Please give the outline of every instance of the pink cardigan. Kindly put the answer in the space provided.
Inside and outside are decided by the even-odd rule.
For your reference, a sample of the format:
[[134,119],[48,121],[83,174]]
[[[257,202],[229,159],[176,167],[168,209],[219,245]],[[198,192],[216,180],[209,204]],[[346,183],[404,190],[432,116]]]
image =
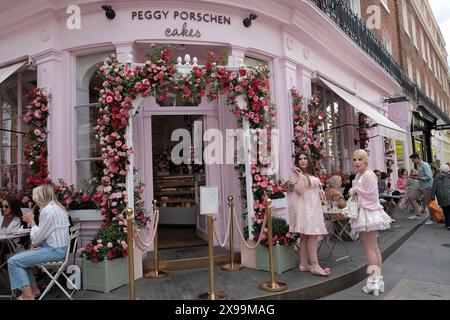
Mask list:
[[374,211],[378,210],[383,209],[382,205],[380,204],[378,188],[378,179],[374,172],[370,170],[366,170],[362,175],[358,174],[353,182],[353,188],[348,192],[351,196],[354,192],[357,196],[361,207],[366,209],[370,211]]

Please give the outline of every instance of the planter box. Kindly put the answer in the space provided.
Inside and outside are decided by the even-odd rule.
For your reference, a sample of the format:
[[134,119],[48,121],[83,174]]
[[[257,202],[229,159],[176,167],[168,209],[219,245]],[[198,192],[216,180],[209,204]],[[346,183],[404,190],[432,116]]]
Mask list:
[[128,260],[127,258],[120,258],[112,260],[105,260],[101,262],[95,263],[92,262],[83,258],[83,266],[82,270],[83,288],[85,290],[91,290],[109,293],[110,291],[129,283]]
[[104,217],[101,215],[101,211],[96,209],[85,209],[83,210],[70,210],[69,212],[72,219],[76,219],[80,221],[103,221]]
[[273,199],[272,200],[272,207],[273,209],[286,208],[288,207],[287,200],[286,196],[285,198]]
[[[287,246],[282,246],[278,244],[273,247],[274,251],[274,257],[275,273],[280,274],[284,272],[295,268],[295,254],[293,245]],[[267,247],[263,245],[259,245],[256,250],[256,270],[270,271],[269,266],[269,251]]]
[[81,226],[80,230],[79,241],[80,246],[84,246],[89,243],[100,228],[100,227],[103,222],[104,218],[101,214],[99,210],[85,209],[87,210],[73,210],[69,211],[70,216],[74,223],[80,222]]

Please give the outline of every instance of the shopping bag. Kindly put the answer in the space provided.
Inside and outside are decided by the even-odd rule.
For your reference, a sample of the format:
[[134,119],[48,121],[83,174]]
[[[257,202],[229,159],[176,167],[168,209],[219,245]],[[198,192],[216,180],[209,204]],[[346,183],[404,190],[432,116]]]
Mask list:
[[351,219],[358,219],[359,215],[359,206],[357,198],[352,196],[349,199],[347,202],[347,206],[343,209],[343,213],[346,218]]
[[431,211],[434,217],[435,222],[438,223],[443,223],[445,220],[442,208],[441,208],[435,200],[432,200],[428,205],[428,207]]

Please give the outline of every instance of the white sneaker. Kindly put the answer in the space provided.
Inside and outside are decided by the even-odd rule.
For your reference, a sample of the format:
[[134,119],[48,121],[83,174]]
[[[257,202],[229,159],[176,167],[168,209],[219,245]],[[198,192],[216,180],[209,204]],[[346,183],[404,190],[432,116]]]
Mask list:
[[425,222],[425,225],[434,225],[435,223],[433,220],[429,219]]
[[413,216],[408,217],[408,219],[413,220],[419,220],[420,218],[420,216],[415,215],[411,215]]

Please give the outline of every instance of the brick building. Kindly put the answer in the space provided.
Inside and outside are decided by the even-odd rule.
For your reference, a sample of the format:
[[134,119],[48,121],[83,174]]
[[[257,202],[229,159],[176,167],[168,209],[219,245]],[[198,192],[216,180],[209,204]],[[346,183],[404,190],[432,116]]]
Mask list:
[[[439,160],[449,162],[448,156],[450,152],[450,146],[445,138],[446,132],[435,132],[433,129],[436,124],[449,123],[450,105],[449,67],[447,62],[448,54],[445,48],[446,45],[443,36],[427,0],[346,0],[350,5],[355,13],[359,14],[378,39],[397,62],[414,86],[413,95],[405,94],[404,101],[408,102],[404,107],[403,114],[408,114],[408,121],[411,125],[411,150],[420,154],[429,162]],[[401,96],[395,99],[390,99],[390,102],[395,102],[392,107],[394,113],[398,115],[402,113],[398,104],[401,100]]]

